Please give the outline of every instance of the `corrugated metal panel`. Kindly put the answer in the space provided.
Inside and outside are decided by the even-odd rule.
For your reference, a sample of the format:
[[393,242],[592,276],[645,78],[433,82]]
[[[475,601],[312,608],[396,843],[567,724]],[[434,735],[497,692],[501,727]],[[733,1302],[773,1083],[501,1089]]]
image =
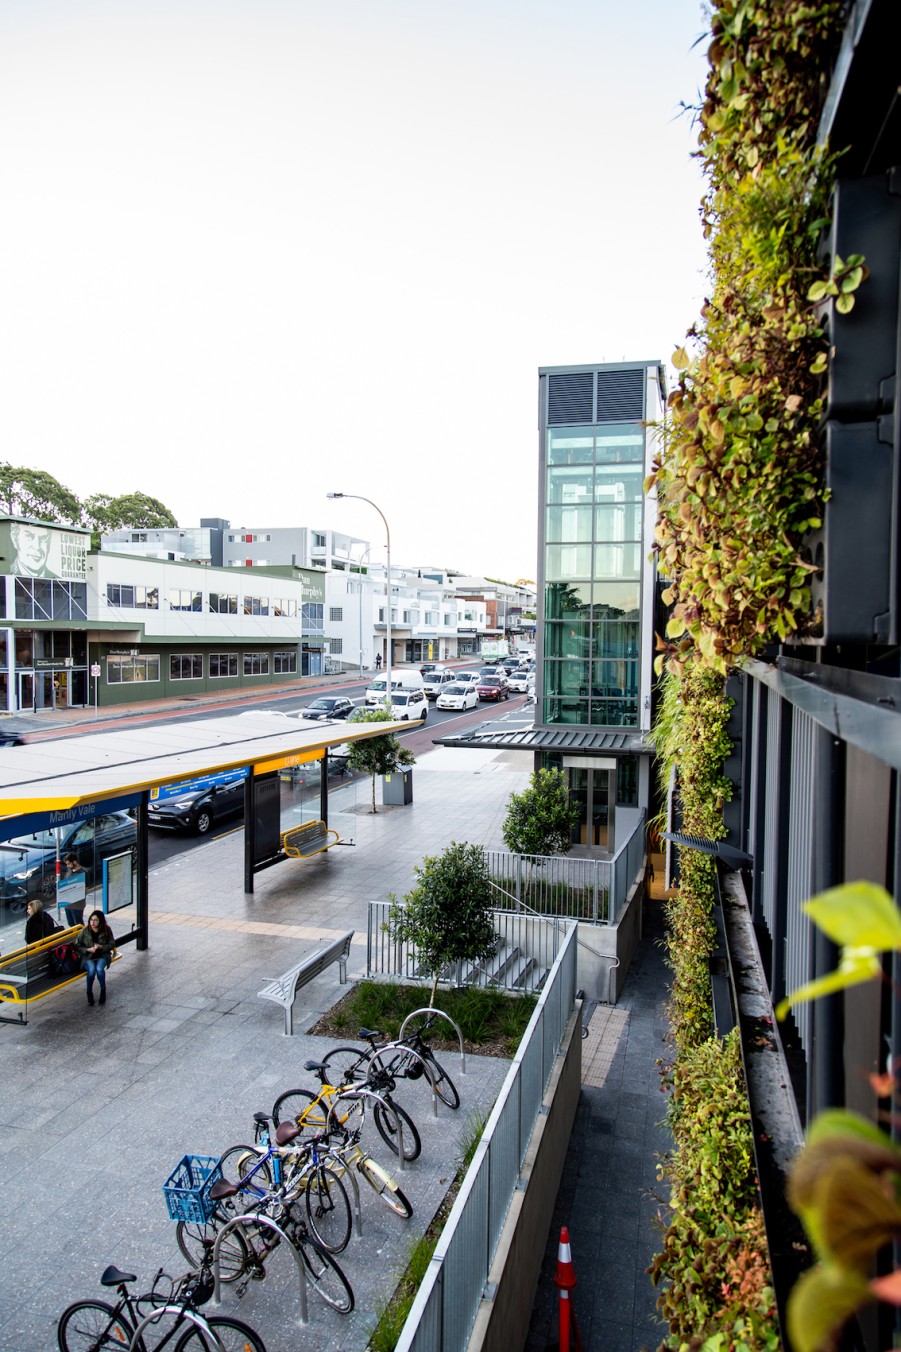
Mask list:
[[[785,962],[787,991],[791,992],[810,980],[814,973],[813,929],[800,904],[811,896],[815,772],[815,743],[816,727],[812,719],[796,709],[792,723],[790,773],[789,838],[791,842],[788,859]],[[802,1045],[810,1051],[812,1032],[812,1004],[802,1003],[792,1008]]]
[[593,372],[566,373],[548,376],[548,426],[592,423],[593,403]]
[[777,827],[781,786],[779,782],[779,754],[781,719],[781,700],[771,698],[767,727],[766,754],[764,770],[766,790],[765,800],[764,843],[764,865],[762,883],[762,905],[763,917],[770,933],[774,936],[777,877]]
[[598,371],[597,376],[597,422],[638,421],[644,417],[644,398],[645,370],[641,368],[621,371]]

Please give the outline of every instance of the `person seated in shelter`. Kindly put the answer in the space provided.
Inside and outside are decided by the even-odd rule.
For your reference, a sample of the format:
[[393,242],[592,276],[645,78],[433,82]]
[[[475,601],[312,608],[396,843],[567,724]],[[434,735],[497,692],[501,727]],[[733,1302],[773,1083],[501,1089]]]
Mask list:
[[26,910],[25,941],[26,945],[37,942],[55,932],[56,928],[55,922],[48,912],[44,910],[43,903],[40,898],[31,898],[27,903]]
[[110,965],[115,944],[115,937],[102,911],[96,910],[90,914],[88,921],[75,940],[75,946],[85,971],[87,983],[87,1001],[90,1006],[94,1006],[93,984],[96,975],[100,987],[99,1003],[102,1007],[106,1001],[106,969]]

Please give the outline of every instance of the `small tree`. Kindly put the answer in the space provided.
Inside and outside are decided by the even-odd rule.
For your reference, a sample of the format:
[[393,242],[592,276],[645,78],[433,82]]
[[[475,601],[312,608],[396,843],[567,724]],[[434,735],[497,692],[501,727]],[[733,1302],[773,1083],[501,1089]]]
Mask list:
[[513,853],[545,855],[568,852],[572,844],[572,829],[579,819],[579,809],[570,802],[566,776],[562,769],[541,769],[532,775],[529,787],[521,793],[511,795],[502,831],[505,844]]
[[421,969],[433,978],[430,1005],[434,1004],[439,974],[444,967],[455,961],[479,961],[492,955],[498,946],[491,911],[491,885],[486,856],[482,846],[453,842],[439,857],[427,857],[415,869],[416,883],[400,904],[392,894],[387,929],[393,941],[415,944]]
[[[401,744],[393,733],[349,743],[348,766],[352,771],[370,775],[371,779],[372,798],[371,812],[376,814],[376,776],[393,773],[415,764],[415,756],[411,749]],[[355,722],[373,723],[393,721],[393,715],[388,707],[381,706],[356,713]]]

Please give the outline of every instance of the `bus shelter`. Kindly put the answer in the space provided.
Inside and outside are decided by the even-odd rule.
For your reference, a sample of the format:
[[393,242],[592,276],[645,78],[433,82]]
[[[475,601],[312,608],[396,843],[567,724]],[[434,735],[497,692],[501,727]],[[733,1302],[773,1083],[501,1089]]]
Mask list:
[[[92,909],[118,913],[117,942],[146,950],[149,940],[148,805],[206,783],[225,786],[231,794],[243,784],[244,890],[252,893],[255,873],[285,860],[284,835],[307,823],[327,829],[336,794],[329,794],[329,774],[338,746],[409,727],[398,723],[331,724],[262,713],[251,713],[212,719],[183,720],[116,732],[84,734],[0,749],[0,945],[8,953],[10,935],[22,936],[28,900],[37,896],[64,926]],[[280,790],[290,785],[287,807]]]

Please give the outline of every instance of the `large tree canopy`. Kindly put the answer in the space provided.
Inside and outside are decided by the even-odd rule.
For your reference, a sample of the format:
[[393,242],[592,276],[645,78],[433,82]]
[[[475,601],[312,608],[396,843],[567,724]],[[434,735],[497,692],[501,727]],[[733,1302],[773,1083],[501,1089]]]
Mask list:
[[11,516],[26,516],[63,524],[79,524],[81,520],[81,506],[75,494],[47,472],[21,467],[16,467],[0,461],[0,502],[4,511]]
[[132,493],[114,497],[105,493],[97,493],[85,499],[83,506],[85,523],[97,531],[111,531],[123,528],[140,529],[157,529],[177,526],[177,520],[162,502],[138,490]]

